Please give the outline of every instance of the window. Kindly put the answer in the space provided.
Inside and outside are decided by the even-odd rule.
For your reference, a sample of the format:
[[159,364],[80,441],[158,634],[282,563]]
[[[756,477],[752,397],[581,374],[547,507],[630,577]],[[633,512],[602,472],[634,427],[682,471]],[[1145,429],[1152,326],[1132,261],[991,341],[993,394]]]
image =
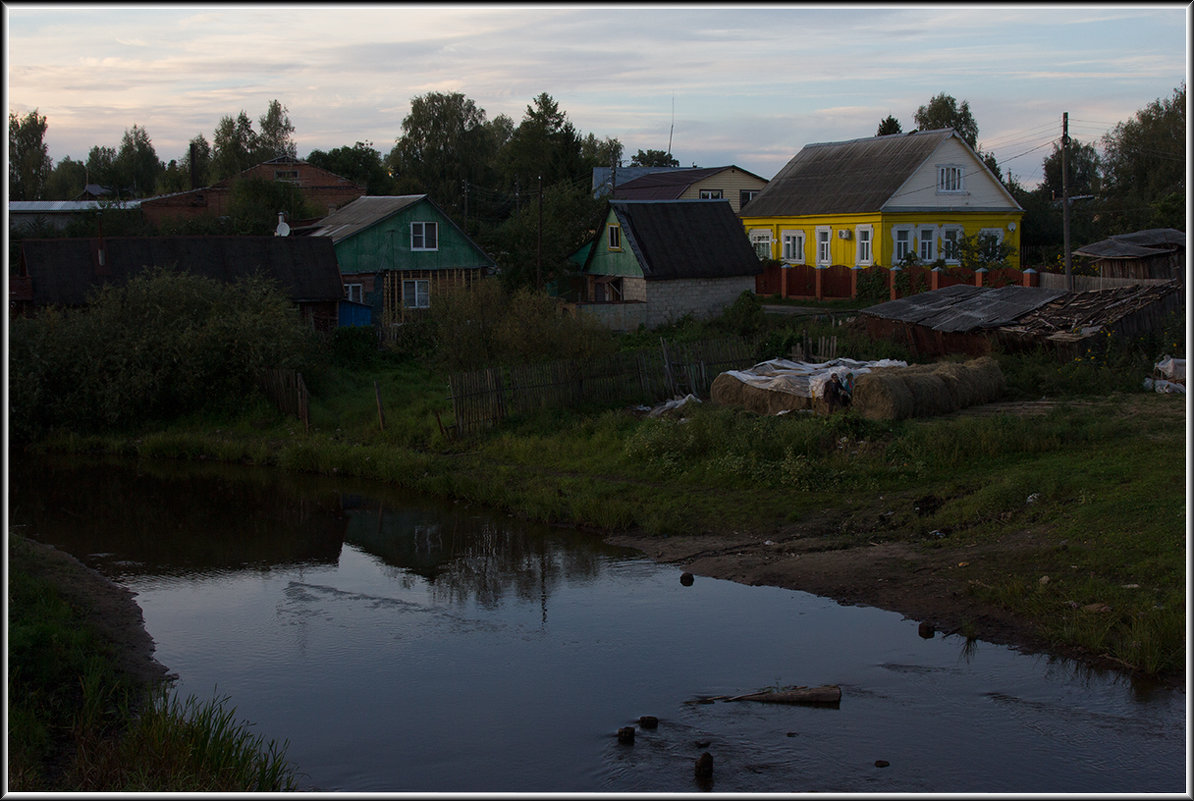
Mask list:
[[756,254],[760,260],[772,258],[772,246],[771,231],[768,229],[755,229],[750,232],[750,241],[755,250]]
[[961,228],[951,227],[945,228],[942,232],[942,257],[948,263],[952,263],[956,264],[960,262],[961,258],[960,244],[963,232]]
[[900,264],[912,254],[912,231],[908,228],[893,229],[893,264]]
[[620,226],[612,224],[607,227],[608,241],[608,250],[621,250],[620,231]]
[[964,192],[963,174],[963,167],[955,165],[940,165],[938,168],[938,181],[937,192]]
[[805,263],[805,233],[802,231],[784,231],[782,235],[782,257],[785,262],[800,264]]
[[817,251],[817,265],[822,265],[829,266],[831,259],[831,228],[827,227],[818,227],[816,231]]
[[873,227],[869,225],[856,227],[855,231],[856,241],[856,262],[860,265],[870,265],[873,261],[872,239],[873,231]]
[[918,233],[919,249],[919,261],[926,263],[930,263],[936,260],[936,237],[935,228],[921,228]]
[[432,251],[437,250],[437,222],[411,222],[411,250],[420,251]]
[[402,300],[404,308],[413,309],[420,309],[429,308],[429,280],[423,279],[415,279],[411,280],[404,280],[402,284]]
[[345,291],[346,299],[353,302],[363,302],[363,285],[359,283],[350,283],[345,285]]
[[723,191],[720,189],[703,189],[699,191],[699,198],[704,200],[713,199],[723,199]]
[[739,195],[739,207],[740,209],[744,207],[758,194],[760,190],[740,190]]
[[293,183],[299,183],[299,174],[297,170],[274,170],[275,181]]

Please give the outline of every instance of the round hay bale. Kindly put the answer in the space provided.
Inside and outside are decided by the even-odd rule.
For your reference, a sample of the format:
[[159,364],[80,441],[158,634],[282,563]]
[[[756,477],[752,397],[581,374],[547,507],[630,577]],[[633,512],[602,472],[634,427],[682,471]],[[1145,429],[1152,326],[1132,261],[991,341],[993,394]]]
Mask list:
[[911,394],[913,403],[912,416],[933,416],[947,413],[956,410],[954,398],[947,387],[945,381],[929,367],[927,368],[909,368],[902,377]]
[[858,376],[855,381],[852,407],[863,417],[874,420],[897,420],[912,416],[913,412],[913,395],[900,376],[900,372],[906,368],[893,368],[891,369],[880,369]]
[[1006,390],[1006,382],[997,360],[989,356],[984,357],[966,362],[965,366],[973,381],[978,395],[974,403],[987,403],[1000,399]]
[[962,409],[975,404],[980,395],[970,370],[960,363],[954,362],[942,362],[936,366],[934,371],[942,380],[953,401],[954,409]]
[[723,372],[715,378],[710,389],[710,397],[712,402],[719,405],[738,407],[762,415],[774,415],[785,410],[789,411],[810,408],[811,399],[785,392],[765,389],[752,386]]

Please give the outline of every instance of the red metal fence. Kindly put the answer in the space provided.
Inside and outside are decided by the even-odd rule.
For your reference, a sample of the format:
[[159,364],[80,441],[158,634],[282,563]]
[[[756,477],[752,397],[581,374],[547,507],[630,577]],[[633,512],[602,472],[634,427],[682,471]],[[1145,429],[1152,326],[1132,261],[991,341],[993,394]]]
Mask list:
[[1039,286],[1039,274],[1033,269],[1022,270],[1009,268],[975,271],[958,267],[931,268],[922,266],[894,269],[879,266],[852,268],[841,265],[820,268],[809,265],[783,265],[770,261],[756,278],[756,294],[796,299],[817,300],[853,299],[858,297],[860,289],[882,287],[883,294],[891,299],[958,284],[978,286],[1000,287],[1010,285]]

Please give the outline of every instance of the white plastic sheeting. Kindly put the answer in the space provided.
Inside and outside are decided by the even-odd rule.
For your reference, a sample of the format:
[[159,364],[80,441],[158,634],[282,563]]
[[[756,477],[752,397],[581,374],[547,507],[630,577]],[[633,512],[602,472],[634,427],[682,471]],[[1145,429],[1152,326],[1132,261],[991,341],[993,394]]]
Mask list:
[[728,371],[724,373],[752,387],[814,399],[823,397],[825,386],[835,373],[843,383],[852,383],[851,375],[854,379],[876,368],[893,367],[907,367],[907,362],[895,360],[861,361],[839,358],[820,363],[797,362],[784,359],[775,359],[760,363],[747,370]]

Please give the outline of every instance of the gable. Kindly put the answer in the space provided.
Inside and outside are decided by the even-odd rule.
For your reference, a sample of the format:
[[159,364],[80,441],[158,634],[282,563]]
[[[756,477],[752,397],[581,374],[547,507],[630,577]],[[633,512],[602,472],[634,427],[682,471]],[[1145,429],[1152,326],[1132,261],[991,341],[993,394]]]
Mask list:
[[[624,251],[629,249],[646,280],[663,280],[681,278],[718,278],[760,274],[762,266],[747,238],[739,220],[726,201],[679,200],[675,201],[612,201],[606,226],[598,236],[606,236],[608,225],[615,221],[620,227]],[[585,271],[593,274],[591,255]],[[594,253],[601,250],[602,240],[598,240]]]
[[[942,141],[887,200],[881,207],[884,212],[935,210],[1013,211],[1021,208],[972,149],[958,137],[949,137]],[[957,192],[939,191],[939,168],[960,168],[963,189]]]

